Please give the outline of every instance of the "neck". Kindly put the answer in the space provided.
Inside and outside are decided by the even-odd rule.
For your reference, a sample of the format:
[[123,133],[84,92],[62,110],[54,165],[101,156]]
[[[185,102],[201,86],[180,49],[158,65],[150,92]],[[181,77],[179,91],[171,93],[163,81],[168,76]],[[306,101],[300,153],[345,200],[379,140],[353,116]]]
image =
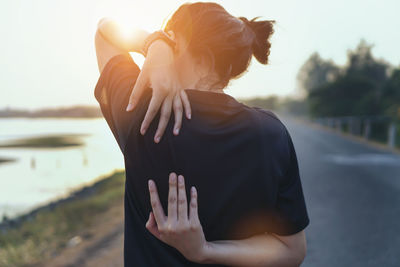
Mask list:
[[220,88],[215,89],[215,88],[208,89],[192,88],[190,89],[192,89],[200,91],[205,91],[217,93],[224,93],[222,94],[226,93],[222,90],[224,89],[218,89]]
[[206,91],[218,93],[224,93],[224,89],[222,88],[218,88],[211,85],[213,84],[209,81],[212,79],[208,78],[204,78],[200,79],[196,82],[191,83],[189,86],[183,87],[201,91]]

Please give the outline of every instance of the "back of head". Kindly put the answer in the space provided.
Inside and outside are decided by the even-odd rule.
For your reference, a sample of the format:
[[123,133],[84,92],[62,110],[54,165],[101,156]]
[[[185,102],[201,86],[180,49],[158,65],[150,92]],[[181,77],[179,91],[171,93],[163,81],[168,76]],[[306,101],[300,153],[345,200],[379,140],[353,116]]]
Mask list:
[[214,72],[218,74],[219,79],[218,83],[214,85],[220,88],[226,87],[230,80],[241,76],[247,69],[253,55],[261,64],[267,64],[271,46],[269,39],[273,32],[273,20],[267,20],[259,21],[257,16],[250,20],[244,17],[235,17],[228,13],[221,5],[211,2],[197,2],[195,3],[185,3],[178,8],[169,20],[164,28],[165,32],[171,30],[179,34],[185,38],[188,43],[188,49],[194,58],[199,58],[204,57],[210,62]]

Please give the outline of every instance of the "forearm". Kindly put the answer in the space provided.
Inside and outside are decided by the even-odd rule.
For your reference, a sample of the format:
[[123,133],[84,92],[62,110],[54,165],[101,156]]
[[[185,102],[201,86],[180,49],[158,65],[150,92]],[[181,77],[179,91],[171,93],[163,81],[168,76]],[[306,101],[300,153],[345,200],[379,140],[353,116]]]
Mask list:
[[221,240],[208,242],[208,248],[201,263],[206,264],[221,264],[231,266],[264,266],[299,266],[304,258],[304,256],[295,249],[293,249],[273,235],[266,233],[262,235],[257,235],[247,239],[239,240]]
[[98,24],[98,28],[97,32],[105,39],[113,45],[122,50],[129,52],[136,52],[141,53],[141,49],[143,46],[145,40],[150,33],[144,30],[133,27],[124,31],[122,27],[115,21],[109,18],[102,18]]

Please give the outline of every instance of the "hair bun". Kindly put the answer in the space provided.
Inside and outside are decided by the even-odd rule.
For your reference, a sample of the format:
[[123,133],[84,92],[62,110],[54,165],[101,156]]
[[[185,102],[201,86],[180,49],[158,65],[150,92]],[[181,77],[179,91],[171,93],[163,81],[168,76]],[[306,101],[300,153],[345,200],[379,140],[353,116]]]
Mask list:
[[239,17],[239,19],[243,21],[246,25],[248,27],[254,32],[254,38],[252,44],[252,48],[253,54],[258,61],[263,64],[268,64],[268,59],[270,52],[271,43],[269,41],[270,36],[274,33],[273,27],[273,23],[276,21],[272,20],[256,21],[259,17],[254,18],[249,21],[246,17]]

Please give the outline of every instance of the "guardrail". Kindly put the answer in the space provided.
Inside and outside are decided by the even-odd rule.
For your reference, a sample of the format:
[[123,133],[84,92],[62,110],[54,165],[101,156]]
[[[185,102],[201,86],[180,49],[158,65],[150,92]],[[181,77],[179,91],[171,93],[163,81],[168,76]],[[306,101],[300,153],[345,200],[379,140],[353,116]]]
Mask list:
[[340,117],[332,117],[316,118],[311,121],[334,129],[339,132],[345,131],[346,128],[348,133],[361,136],[368,141],[371,137],[372,129],[372,125],[378,123],[382,124],[383,123],[387,125],[386,134],[386,142],[389,148],[396,148],[396,140],[398,133],[398,122],[391,117],[385,116],[344,116]]

